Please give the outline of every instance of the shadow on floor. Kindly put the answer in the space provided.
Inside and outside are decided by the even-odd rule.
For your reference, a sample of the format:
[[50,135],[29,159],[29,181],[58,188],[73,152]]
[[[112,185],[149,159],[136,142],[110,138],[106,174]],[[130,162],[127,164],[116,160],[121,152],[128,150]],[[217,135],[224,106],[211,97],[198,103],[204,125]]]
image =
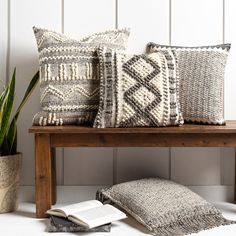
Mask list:
[[27,211],[17,210],[18,211],[14,212],[14,216],[15,215],[23,217],[32,218],[36,219],[36,217],[35,212],[31,212]]

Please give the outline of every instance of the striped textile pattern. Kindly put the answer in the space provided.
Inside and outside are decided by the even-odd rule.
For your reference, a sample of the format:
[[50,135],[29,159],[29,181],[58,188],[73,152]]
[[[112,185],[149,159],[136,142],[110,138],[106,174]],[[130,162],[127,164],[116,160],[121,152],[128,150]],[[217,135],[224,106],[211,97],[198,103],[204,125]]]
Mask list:
[[75,40],[53,31],[34,27],[34,31],[37,43],[39,55],[40,89],[40,101],[42,109],[33,117],[33,125],[52,125],[75,124],[82,124],[87,123],[92,124],[97,113],[99,100],[99,91],[98,58],[96,52],[96,48],[101,45],[106,45],[107,47],[125,49],[129,35],[129,30],[125,29],[112,30],[94,34],[79,40]]

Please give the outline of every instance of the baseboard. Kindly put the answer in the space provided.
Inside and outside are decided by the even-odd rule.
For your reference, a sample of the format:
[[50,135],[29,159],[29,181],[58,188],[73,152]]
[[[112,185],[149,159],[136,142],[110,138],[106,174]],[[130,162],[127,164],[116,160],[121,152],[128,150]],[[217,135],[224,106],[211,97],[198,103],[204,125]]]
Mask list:
[[[93,199],[95,198],[95,195],[98,188],[103,187],[101,186],[58,186],[57,189],[58,203],[70,203]],[[235,187],[231,186],[219,185],[221,186],[188,186],[191,190],[197,193],[204,198],[209,201],[216,202],[233,202],[234,192],[234,188]],[[34,192],[35,190],[34,186],[21,186],[20,188],[20,192],[19,196],[20,202],[34,202]]]

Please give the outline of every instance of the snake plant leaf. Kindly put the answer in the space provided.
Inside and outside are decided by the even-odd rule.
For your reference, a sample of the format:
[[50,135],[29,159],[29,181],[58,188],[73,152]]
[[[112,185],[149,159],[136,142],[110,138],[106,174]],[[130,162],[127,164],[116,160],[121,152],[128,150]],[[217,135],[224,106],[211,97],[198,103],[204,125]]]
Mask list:
[[5,95],[7,91],[4,87],[3,90],[0,95],[0,108],[1,106],[1,102],[2,102]]
[[[4,85],[3,81],[0,80],[0,85],[2,85],[2,87],[0,91],[0,109],[1,111],[3,101],[5,96],[6,96],[7,91],[5,87],[5,83]],[[1,124],[1,119],[0,121],[0,126]]]
[[11,147],[10,151],[11,155],[13,155],[17,153],[17,127],[15,130],[15,137],[13,143],[12,142],[10,149]]
[[19,114],[22,108],[26,102],[36,86],[39,80],[39,71],[37,71],[31,80],[26,90],[23,98],[18,108],[17,109],[16,113],[13,119],[16,119],[17,120]]
[[6,90],[5,89],[5,83],[1,80],[0,79],[0,84],[2,87],[2,91]]
[[10,151],[8,141],[7,143],[6,135],[3,141],[2,145],[0,149],[1,149],[1,155],[4,156],[9,155]]
[[2,122],[3,112],[6,108],[7,99],[9,92],[9,88],[8,88],[6,89],[2,92],[2,93],[0,97],[0,131],[1,129]]
[[15,119],[13,119],[11,123],[10,127],[8,131],[8,135],[7,133],[6,138],[8,146],[8,155],[13,155],[17,153],[17,126],[16,124],[17,120]]
[[16,125],[18,117],[22,108],[33,91],[37,84],[39,80],[39,70],[33,77],[30,82],[26,90],[23,98],[18,108],[17,109],[15,114],[13,118],[12,119],[9,129],[7,133],[7,140],[9,147],[10,154],[12,155],[17,153],[17,127]]
[[15,81],[16,69],[14,69],[14,72],[10,83],[7,88],[9,91],[6,97],[6,101],[5,99],[4,101],[1,112],[2,120],[1,119],[0,134],[0,147],[2,146],[4,139],[5,136],[8,130],[10,119],[11,114],[13,106],[14,100],[15,85]]
[[9,151],[8,149],[9,154],[7,155],[13,155],[17,153],[17,146],[16,148],[17,140],[17,130],[16,121],[17,121],[14,117],[11,122],[11,124],[8,130],[8,132],[6,136],[6,138],[8,145]]
[[[0,98],[0,130],[1,132],[2,121],[4,112],[6,109],[7,100],[9,93],[9,87],[3,91]],[[8,145],[6,145],[5,138],[0,145],[0,156],[5,154],[3,154],[3,153],[8,150]]]

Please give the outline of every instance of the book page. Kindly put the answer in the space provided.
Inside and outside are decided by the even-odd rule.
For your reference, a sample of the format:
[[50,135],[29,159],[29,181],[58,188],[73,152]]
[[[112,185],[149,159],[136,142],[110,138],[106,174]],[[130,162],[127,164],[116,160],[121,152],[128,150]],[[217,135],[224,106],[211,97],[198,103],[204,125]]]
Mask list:
[[48,210],[47,213],[52,215],[61,216],[67,217],[67,216],[76,212],[77,213],[96,207],[100,206],[104,206],[103,205],[100,201],[94,200],[88,200],[90,201],[86,201],[74,204],[69,205],[62,207],[57,208]]
[[107,204],[101,206],[86,210],[74,213],[74,214],[69,216],[68,219],[69,219],[75,223],[80,224],[87,224],[89,228],[91,228],[109,223],[113,221],[114,221],[126,218],[126,215],[121,211],[111,205]]

